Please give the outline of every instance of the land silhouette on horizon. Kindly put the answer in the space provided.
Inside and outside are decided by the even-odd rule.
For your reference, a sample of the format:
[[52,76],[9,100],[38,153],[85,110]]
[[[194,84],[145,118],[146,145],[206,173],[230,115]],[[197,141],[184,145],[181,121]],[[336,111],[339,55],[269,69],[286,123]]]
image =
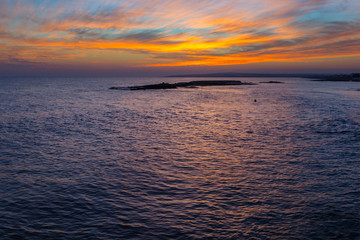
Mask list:
[[176,83],[166,83],[164,82],[159,84],[143,85],[138,86],[120,87],[112,87],[109,89],[116,90],[141,90],[160,89],[174,89],[180,87],[189,87],[193,88],[203,86],[216,86],[237,85],[257,85],[254,83],[244,82],[240,81],[226,80],[205,80],[201,81],[180,82]]
[[326,74],[298,73],[289,73],[285,74],[277,73],[248,73],[228,72],[222,73],[215,73],[195,74],[173,75],[165,76],[168,77],[190,77],[194,78],[199,77],[241,77],[256,78],[260,77],[265,78],[287,78],[291,77],[304,78],[313,79],[316,81],[360,81],[360,73],[342,74]]
[[[314,81],[342,81],[340,82],[349,81],[360,82],[360,74],[358,73],[349,74],[333,75],[327,75],[323,74],[319,75],[305,74],[264,74],[242,73],[214,73],[210,74],[205,74],[183,75],[172,75],[167,77],[180,77],[184,78],[209,77],[209,78],[214,77],[247,77],[278,78],[282,77],[287,78],[292,77],[296,77],[312,79]],[[256,85],[256,83],[247,82],[243,82],[238,80],[198,80],[200,81],[195,81],[172,83],[167,83],[163,82],[159,84],[141,85],[137,86],[119,87],[111,87],[108,89],[115,90],[139,90],[162,89],[174,89],[180,87],[189,87],[212,86],[241,85]],[[270,80],[272,81],[263,81],[259,83],[265,83],[278,84],[283,82]]]
[[165,77],[307,77],[305,78],[312,77],[321,77],[327,75],[325,74],[313,74],[289,73],[285,74],[277,73],[251,73],[231,72],[221,72],[217,73],[213,73],[195,74],[189,74],[169,75]]

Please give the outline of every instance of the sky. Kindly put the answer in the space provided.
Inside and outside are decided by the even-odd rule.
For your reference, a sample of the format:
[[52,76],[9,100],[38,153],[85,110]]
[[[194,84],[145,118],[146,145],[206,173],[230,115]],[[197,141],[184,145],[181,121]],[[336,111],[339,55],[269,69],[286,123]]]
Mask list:
[[0,76],[154,76],[159,75],[222,72],[293,73],[343,73],[360,72],[360,0],[186,0],[5,0],[0,0]]

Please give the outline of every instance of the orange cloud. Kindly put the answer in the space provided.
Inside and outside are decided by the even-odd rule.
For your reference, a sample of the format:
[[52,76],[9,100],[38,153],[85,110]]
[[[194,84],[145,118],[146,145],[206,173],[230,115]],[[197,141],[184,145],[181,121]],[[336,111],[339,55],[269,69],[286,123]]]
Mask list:
[[[118,59],[138,55],[145,60],[134,63],[142,62],[143,66],[232,65],[272,61],[298,61],[303,59],[332,58],[342,56],[360,56],[360,49],[360,17],[352,7],[359,5],[357,1],[351,0],[341,3],[322,0],[301,0],[287,1],[283,0],[225,1],[207,0],[195,1],[183,0],[167,1],[157,0],[124,2],[120,1],[108,1],[96,4],[86,0],[69,5],[70,0],[47,2],[39,5],[31,1],[18,0],[0,2],[0,61],[4,63],[29,62],[98,62],[103,61],[110,53]],[[341,11],[334,12],[338,4],[342,5]]]

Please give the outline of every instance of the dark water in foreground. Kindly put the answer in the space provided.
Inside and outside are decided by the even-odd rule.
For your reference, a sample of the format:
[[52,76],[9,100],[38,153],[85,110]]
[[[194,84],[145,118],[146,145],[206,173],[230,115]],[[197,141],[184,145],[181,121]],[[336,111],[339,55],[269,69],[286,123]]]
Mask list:
[[[0,83],[0,239],[360,239],[360,83],[327,83],[296,79],[280,79],[286,84],[263,84],[252,86],[207,87],[192,89],[141,91],[108,91],[108,87],[167,81],[178,82],[186,79],[1,79]],[[263,79],[246,79],[248,81],[259,82]]]

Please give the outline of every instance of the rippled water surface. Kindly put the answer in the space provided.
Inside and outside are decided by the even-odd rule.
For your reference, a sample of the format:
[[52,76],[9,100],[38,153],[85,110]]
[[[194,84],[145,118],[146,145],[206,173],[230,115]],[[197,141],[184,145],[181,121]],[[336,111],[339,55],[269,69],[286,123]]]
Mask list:
[[[336,83],[314,82],[303,79],[275,79],[286,83],[248,86],[226,86],[138,91],[108,90],[112,86],[123,86],[152,83],[189,81],[189,79],[0,79],[0,239],[360,239],[360,83]],[[244,81],[261,82],[265,79],[237,79]]]

